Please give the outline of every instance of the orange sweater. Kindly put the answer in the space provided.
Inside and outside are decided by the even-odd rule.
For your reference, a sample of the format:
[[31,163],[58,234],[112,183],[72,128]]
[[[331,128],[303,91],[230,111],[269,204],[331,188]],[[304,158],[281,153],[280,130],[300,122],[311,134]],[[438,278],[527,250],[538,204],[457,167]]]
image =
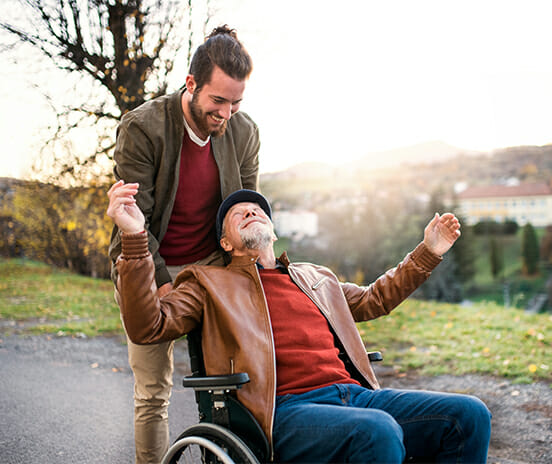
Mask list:
[[260,274],[269,310],[275,345],[277,381],[277,395],[297,394],[338,383],[359,383],[352,379],[339,357],[328,323],[320,311],[309,298],[294,284],[289,275],[278,270],[260,269]]

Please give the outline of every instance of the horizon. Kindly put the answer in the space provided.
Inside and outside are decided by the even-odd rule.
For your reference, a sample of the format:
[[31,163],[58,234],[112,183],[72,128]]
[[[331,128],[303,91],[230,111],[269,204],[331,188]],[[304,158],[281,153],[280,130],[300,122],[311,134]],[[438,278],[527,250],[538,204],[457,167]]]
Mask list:
[[[267,176],[281,174],[301,168],[312,166],[313,167],[346,168],[357,165],[364,162],[368,162],[368,158],[375,155],[394,154],[396,157],[388,157],[382,163],[377,166],[373,166],[373,170],[377,171],[389,169],[399,169],[403,168],[405,164],[414,166],[420,164],[429,165],[442,163],[444,160],[452,159],[457,156],[493,156],[497,153],[504,151],[527,148],[527,149],[544,148],[550,146],[552,147],[552,143],[540,145],[518,145],[505,147],[501,147],[486,151],[468,150],[452,146],[440,141],[428,141],[408,146],[393,148],[379,152],[369,153],[362,157],[349,160],[345,163],[333,163],[328,160],[301,160],[275,171],[259,171],[259,176]],[[413,150],[419,150],[424,147],[429,147],[434,149],[439,147],[448,149],[448,153],[443,153],[430,159],[419,157],[412,159],[411,156],[408,160],[396,155],[405,154],[411,154]],[[18,176],[8,175],[3,174],[0,169],[0,178],[23,180],[35,180],[34,178]]]

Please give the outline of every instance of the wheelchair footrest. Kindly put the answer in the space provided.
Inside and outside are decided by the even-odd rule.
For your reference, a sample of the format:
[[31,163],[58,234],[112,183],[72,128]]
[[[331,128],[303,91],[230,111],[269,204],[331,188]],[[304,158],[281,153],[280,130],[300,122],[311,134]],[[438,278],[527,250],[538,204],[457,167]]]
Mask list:
[[237,390],[250,381],[249,377],[247,373],[237,373],[235,374],[199,377],[189,376],[184,378],[182,383],[184,387],[194,388],[196,390],[212,390],[216,389],[231,390]]

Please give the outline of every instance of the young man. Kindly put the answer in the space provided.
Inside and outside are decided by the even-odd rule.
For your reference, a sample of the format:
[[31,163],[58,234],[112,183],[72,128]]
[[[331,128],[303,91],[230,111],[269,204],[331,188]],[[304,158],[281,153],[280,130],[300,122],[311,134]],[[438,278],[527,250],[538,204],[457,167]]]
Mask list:
[[[182,267],[191,263],[224,265],[215,235],[215,215],[223,197],[240,188],[257,189],[259,138],[257,125],[244,113],[238,112],[252,67],[251,58],[232,30],[225,26],[215,29],[194,54],[184,88],[175,93],[152,100],[124,115],[118,128],[115,155],[115,177],[126,182],[139,182],[142,187],[136,197],[137,205],[145,215],[149,249],[155,264],[155,282],[159,298],[171,290],[172,282]],[[135,438],[137,463],[158,463],[169,445],[168,406],[172,385],[173,363],[173,341],[147,347],[135,345],[129,340],[129,362],[135,377]],[[114,263],[121,250],[120,232],[115,226],[109,252]],[[117,274],[114,264],[112,275],[115,283]]]
[[436,215],[425,228],[423,241],[397,266],[366,287],[340,282],[329,269],[307,263],[290,263],[285,254],[276,260],[273,248],[274,235],[269,204],[260,193],[248,190],[235,191],[222,203],[217,215],[217,230],[222,248],[232,256],[228,267],[190,266],[178,275],[173,292],[159,299],[155,290],[153,261],[147,249],[143,217],[133,201],[139,185],[118,183],[111,188],[108,213],[123,232],[123,250],[117,262],[122,315],[128,335],[135,343],[155,343],[176,338],[201,325],[202,345],[207,376],[246,371],[252,381],[237,392],[238,397],[257,419],[267,436],[278,462],[359,462],[402,463],[405,459],[417,461],[485,463],[490,437],[490,413],[481,401],[472,396],[416,391],[381,390],[367,357],[355,323],[387,314],[424,282],[459,236],[459,222],[452,214]]

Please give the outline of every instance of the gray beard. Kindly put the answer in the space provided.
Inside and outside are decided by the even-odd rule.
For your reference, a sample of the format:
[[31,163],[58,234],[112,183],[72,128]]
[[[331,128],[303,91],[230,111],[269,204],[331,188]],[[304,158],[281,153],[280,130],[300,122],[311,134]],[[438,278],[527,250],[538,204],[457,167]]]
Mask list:
[[247,232],[240,231],[240,237],[245,247],[250,250],[260,250],[265,248],[271,245],[273,240],[272,234],[266,230],[263,230],[253,234],[250,234]]

